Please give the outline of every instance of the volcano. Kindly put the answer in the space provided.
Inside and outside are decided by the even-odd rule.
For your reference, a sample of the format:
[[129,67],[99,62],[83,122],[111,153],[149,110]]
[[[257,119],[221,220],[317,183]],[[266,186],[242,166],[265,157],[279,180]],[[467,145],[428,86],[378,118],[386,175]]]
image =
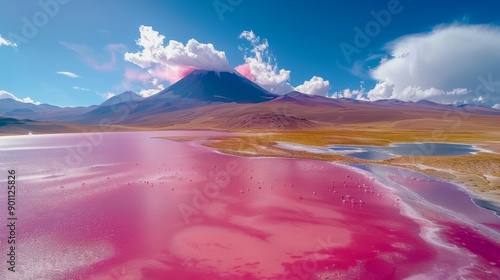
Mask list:
[[195,70],[182,79],[156,95],[149,98],[154,99],[160,99],[168,96],[193,99],[201,101],[217,102],[254,103],[258,103],[268,101],[278,97],[278,95],[272,94],[236,72],[221,72],[201,70]]
[[118,103],[114,102],[110,104],[105,102],[95,109],[85,114],[79,123],[94,123],[104,118],[119,121],[113,122],[122,124],[137,123],[141,123],[141,120],[156,115],[189,109],[191,110],[208,105],[229,103],[246,104],[260,103],[275,99],[279,95],[272,94],[246,78],[235,72],[221,72],[202,70],[195,70],[183,78],[166,89],[148,98],[128,100],[124,102]]

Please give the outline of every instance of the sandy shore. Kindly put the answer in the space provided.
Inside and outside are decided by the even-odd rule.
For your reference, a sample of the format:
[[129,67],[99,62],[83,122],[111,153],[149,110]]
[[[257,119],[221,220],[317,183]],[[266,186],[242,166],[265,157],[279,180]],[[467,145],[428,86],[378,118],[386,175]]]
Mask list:
[[473,192],[473,194],[481,198],[493,201],[500,205],[500,154],[487,153],[481,152],[479,153],[470,155],[454,156],[411,157],[400,157],[384,161],[386,164],[405,167],[428,174],[435,177],[443,179],[464,187]]

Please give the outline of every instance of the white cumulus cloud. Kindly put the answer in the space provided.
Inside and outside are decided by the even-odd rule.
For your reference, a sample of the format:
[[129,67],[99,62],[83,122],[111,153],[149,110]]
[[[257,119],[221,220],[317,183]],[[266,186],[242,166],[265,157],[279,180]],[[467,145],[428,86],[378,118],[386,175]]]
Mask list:
[[393,96],[394,90],[394,85],[388,82],[378,82],[373,89],[369,91],[367,95],[370,100],[391,99],[396,98]]
[[329,97],[336,98],[345,98],[361,100],[369,100],[365,97],[365,93],[364,82],[361,82],[360,85],[359,89],[351,89],[347,88],[339,92],[335,92]]
[[0,90],[0,99],[5,99],[9,98],[15,100],[19,102],[26,103],[31,103],[37,105],[41,104],[40,102],[36,102],[29,97],[21,98],[16,97],[16,96],[11,93],[4,90]]
[[326,96],[327,95],[330,88],[329,81],[325,80],[321,77],[313,76],[309,81],[305,81],[303,84],[296,87],[295,88],[296,91],[307,94],[316,95]]
[[201,43],[194,39],[190,39],[186,44],[173,40],[169,40],[167,44],[164,44],[165,36],[156,31],[150,26],[141,25],[139,29],[140,33],[140,37],[135,43],[143,49],[134,53],[127,52],[124,56],[125,60],[131,62],[144,69],[154,78],[172,83],[182,78],[194,69],[221,71],[232,71],[226,58],[225,52],[216,50],[213,44]]
[[146,98],[147,97],[154,95],[165,89],[163,85],[161,84],[157,84],[156,87],[147,89],[144,89],[138,92],[138,96],[139,95]]
[[269,44],[267,39],[262,39],[252,31],[243,31],[238,38],[247,40],[250,44],[251,48],[247,48],[244,58],[245,64],[235,67],[237,71],[246,77],[270,92],[278,94],[286,94],[295,90],[305,93],[310,94],[326,95],[329,88],[329,82],[320,77],[315,76],[310,80],[297,87],[293,87],[290,83],[290,75],[291,71],[279,68],[275,58],[269,51]]
[[[409,86],[405,88],[398,92],[394,91],[394,85],[388,82],[381,82],[377,83],[375,87],[366,94],[370,100],[391,99],[397,99],[405,101],[417,101],[422,99],[426,99],[436,101],[442,103],[455,103],[457,97],[468,94],[469,90],[462,88],[458,88],[448,91],[446,91],[432,87],[431,88],[423,89],[417,86]],[[477,100],[481,101],[482,97]]]
[[[240,39],[245,39],[251,44],[251,49],[247,50],[248,53],[244,55],[245,65],[237,67],[237,71],[241,69],[246,72],[250,74],[245,76],[270,92],[281,94],[287,94],[295,89],[289,84],[290,76],[290,70],[279,69],[276,60],[269,52],[269,44],[267,39],[262,39],[255,35],[253,31],[243,31],[239,36]],[[248,68],[248,72],[243,70],[244,68]]]
[[378,67],[371,72],[372,77],[378,82],[374,89],[368,92],[368,96],[371,100],[393,98],[408,101],[416,101],[422,99],[428,99],[435,102],[456,104],[469,103],[492,106],[500,102],[500,38],[500,27],[489,25],[474,25],[452,24],[454,25],[439,26],[427,33],[409,35],[396,40],[387,45],[390,55],[387,59],[383,59]]

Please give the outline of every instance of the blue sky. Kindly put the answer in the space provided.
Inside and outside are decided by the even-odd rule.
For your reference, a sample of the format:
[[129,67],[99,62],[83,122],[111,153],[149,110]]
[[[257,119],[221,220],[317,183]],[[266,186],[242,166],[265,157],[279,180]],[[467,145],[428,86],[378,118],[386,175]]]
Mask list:
[[[499,91],[496,81],[500,81],[500,72],[487,63],[496,62],[498,51],[494,51],[498,40],[500,21],[498,1],[439,1],[391,0],[375,1],[255,1],[245,0],[153,1],[53,0],[27,1],[5,0],[0,3],[0,59],[2,67],[0,89],[5,96],[9,93],[21,99],[28,97],[35,101],[62,106],[84,106],[101,103],[110,96],[130,89],[147,95],[176,81],[163,75],[151,74],[140,79],[132,79],[126,73],[141,73],[156,67],[172,66],[171,62],[156,61],[147,64],[124,60],[125,53],[138,54],[144,49],[135,43],[140,37],[139,26],[151,27],[150,36],[164,36],[164,46],[172,39],[185,45],[192,37],[202,44],[213,44],[214,53],[224,52],[224,60],[233,68],[247,63],[252,71],[249,75],[266,88],[278,88],[277,84],[271,85],[267,73],[258,72],[260,67],[269,66],[268,71],[274,72],[281,87],[341,97],[372,99],[391,97],[410,100],[426,97],[447,103],[482,103],[489,106],[497,106]],[[470,38],[486,45],[478,49],[487,57],[474,57],[474,61],[486,61],[469,72],[451,73],[443,77],[447,83],[427,81],[447,70],[427,78],[424,73],[418,77],[397,75],[398,62],[390,57],[404,50],[431,53],[435,48],[444,53]],[[374,19],[373,13],[387,15],[387,10],[392,17],[373,31],[366,44],[356,45],[356,27],[363,31]],[[428,57],[420,54],[414,58],[422,62],[408,66],[412,73],[435,67],[424,63]],[[450,80],[450,75],[467,75],[473,78],[466,84]],[[341,47],[342,42],[357,49],[347,60]],[[254,61],[258,45],[266,45],[262,60]],[[482,88],[484,93],[472,93],[481,83],[478,76],[491,83]],[[465,55],[479,52],[476,45],[457,53]],[[413,33],[428,37],[428,41],[422,42]],[[253,31],[251,36],[239,36],[244,31]],[[411,36],[406,42],[400,42],[404,36]],[[443,46],[443,40],[456,43]],[[439,61],[440,65],[446,65],[447,61]],[[32,23],[36,30],[28,28]],[[51,8],[44,9],[44,4]]]

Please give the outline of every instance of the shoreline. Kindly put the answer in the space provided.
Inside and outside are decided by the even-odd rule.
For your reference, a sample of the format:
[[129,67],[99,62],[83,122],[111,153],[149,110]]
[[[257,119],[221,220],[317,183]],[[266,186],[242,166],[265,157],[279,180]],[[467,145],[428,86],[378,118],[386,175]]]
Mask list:
[[[493,226],[500,222],[495,219],[500,217],[500,208],[498,202],[478,195],[470,189],[449,180],[427,174],[413,168],[398,166],[373,163],[356,164],[339,161],[329,161],[333,165],[342,166],[361,174],[366,180],[370,181],[375,178],[377,183],[381,185],[387,191],[386,195],[390,197],[398,197],[403,194],[406,198],[396,199],[396,204],[400,203],[405,204],[408,212],[403,215],[410,218],[414,217],[410,213],[416,213],[410,204],[414,204],[413,198],[406,202],[408,196],[417,198],[417,204],[424,204],[431,208],[452,218],[457,222],[461,221],[469,225],[474,225],[488,232],[490,237],[499,238],[498,232],[499,226]],[[451,188],[453,195],[467,204],[460,204],[460,210],[463,207],[468,209],[463,211],[456,209],[449,208],[443,203],[446,199],[441,202],[429,200],[429,197],[421,194],[412,187],[395,183],[387,184],[385,177],[370,168],[383,168],[396,169],[403,168],[405,172],[412,173],[420,177],[430,177],[432,181],[437,182],[443,186]],[[305,160],[305,158],[293,158],[274,155],[250,154],[252,155],[234,154],[228,153],[212,147],[202,144],[208,140],[195,140],[198,145],[204,146],[213,152],[237,157],[261,159],[271,158],[278,159]],[[483,212],[481,215],[489,214],[489,222],[474,219],[473,216]],[[322,162],[322,160],[307,158],[310,160]],[[428,220],[422,216],[418,219]],[[399,185],[395,188],[393,184]]]
[[[219,139],[216,141],[204,139],[205,141],[204,145],[211,147],[223,153],[247,157],[273,156],[278,157],[304,158],[341,163],[371,165],[381,165],[404,168],[425,174],[454,185],[468,194],[471,200],[480,200],[487,201],[490,208],[486,208],[495,212],[499,212],[500,208],[500,189],[497,190],[495,186],[487,186],[482,189],[478,188],[477,181],[482,180],[478,174],[464,174],[451,170],[423,164],[414,164],[403,162],[397,162],[401,157],[394,159],[374,161],[358,159],[346,156],[338,153],[328,152],[325,147],[319,146],[312,146],[310,147],[317,152],[287,149],[286,147],[280,147],[276,145],[277,143],[262,145],[252,151],[248,151],[248,149],[240,149],[236,151],[220,145],[225,140]],[[471,157],[484,153],[480,147],[480,152],[471,154],[464,155]],[[455,160],[457,156],[438,156],[450,160]],[[289,143],[290,145],[307,146],[299,143]],[[490,209],[491,205],[496,206],[496,209]],[[500,178],[493,176],[494,179],[500,181]],[[319,150],[327,151],[320,153]],[[442,143],[450,143],[448,142],[439,142]],[[472,145],[476,147],[479,145]],[[482,206],[475,204],[479,207]]]
[[[405,205],[408,212],[404,215],[414,218],[416,213],[420,218],[428,221],[424,212],[420,213],[419,209],[431,209],[448,217],[458,222],[462,222],[484,230],[491,237],[495,239],[500,238],[500,221],[497,219],[500,218],[496,210],[480,205],[491,206],[486,200],[484,204],[479,205],[471,196],[469,191],[452,183],[446,182],[423,173],[410,169],[406,169],[399,171],[400,167],[395,167],[374,165],[362,170],[367,173],[369,177],[375,178],[386,188],[394,191],[394,195],[400,198],[397,204],[401,203]],[[420,189],[428,189],[431,184],[435,184],[439,181],[437,188],[452,188],[446,191],[455,199],[462,202],[456,209],[450,205],[447,198],[437,199],[433,199],[434,192],[428,192]],[[430,181],[421,180],[423,181],[416,185],[404,185],[396,180],[392,180],[390,171],[394,171],[398,168],[399,180],[401,181],[408,180],[401,172],[424,179],[430,177]],[[431,186],[431,189],[436,189],[436,186]]]
[[481,199],[493,203],[497,205],[498,209],[497,211],[500,211],[500,198],[498,194],[491,191],[480,191],[475,188],[471,183],[467,184],[467,180],[473,180],[470,178],[475,178],[476,175],[470,174],[458,174],[449,170],[441,169],[434,167],[423,165],[420,166],[416,165],[389,165],[392,166],[397,166],[405,168],[419,172],[433,177],[454,185],[458,188],[462,189],[467,192],[470,193],[471,199]]
[[[500,189],[498,193],[492,191],[480,191],[473,184],[476,174],[465,174],[454,171],[450,169],[440,168],[419,163],[415,164],[416,163],[393,164],[392,161],[396,161],[404,156],[392,155],[395,157],[385,160],[368,160],[372,162],[367,165],[386,165],[398,167],[402,167],[423,173],[434,177],[455,185],[460,188],[470,193],[471,200],[475,198],[485,200],[493,204],[496,208],[495,212],[500,213]],[[350,157],[347,153],[351,153],[354,151],[330,151],[328,146],[324,147],[320,146],[310,146],[294,143],[286,142],[280,142],[275,144],[277,147],[289,150],[291,149],[316,153],[340,155]],[[468,145],[479,151],[468,154],[464,154],[464,156],[471,155],[476,155],[479,153],[485,153],[498,154],[493,151],[472,144],[464,143],[436,142],[431,143],[453,144]],[[425,143],[423,142],[399,142],[395,143],[392,143],[386,146],[392,146],[396,144],[407,143]],[[496,180],[500,182],[500,177],[490,176],[493,178],[487,181],[491,184],[491,180]],[[343,146],[354,147],[358,145],[334,145],[337,146]],[[452,159],[454,156],[440,156]],[[380,146],[371,146],[375,148]]]

